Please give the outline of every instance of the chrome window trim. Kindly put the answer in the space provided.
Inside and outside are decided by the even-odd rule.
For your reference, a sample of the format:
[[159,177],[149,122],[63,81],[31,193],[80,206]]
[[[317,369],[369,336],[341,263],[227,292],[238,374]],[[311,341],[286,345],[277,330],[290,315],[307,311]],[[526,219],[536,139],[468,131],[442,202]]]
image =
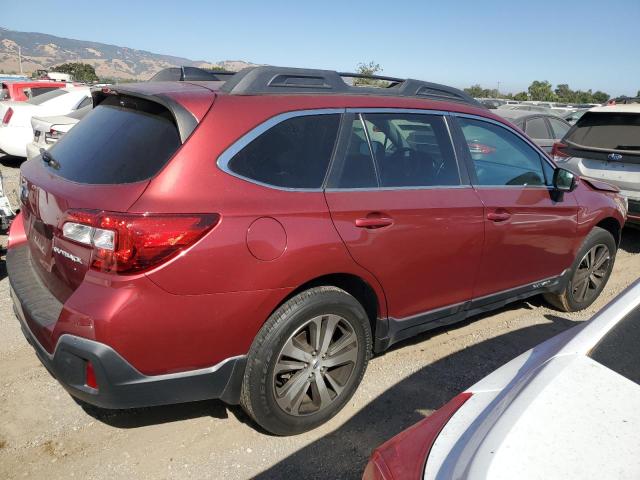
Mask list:
[[469,118],[493,124],[503,128],[519,137],[541,155],[541,159],[549,164],[554,170],[558,168],[549,158],[545,152],[542,149],[529,139],[522,133],[514,129],[508,125],[499,121],[490,118],[472,114],[461,113],[455,112],[451,112],[450,115],[460,118]]
[[304,188],[284,187],[266,183],[244,176],[232,171],[229,167],[229,163],[233,157],[255,139],[268,130],[282,122],[292,118],[308,116],[336,114],[341,115],[345,113],[345,108],[325,108],[321,109],[312,109],[291,111],[278,114],[266,120],[243,135],[219,155],[216,161],[217,166],[223,171],[228,174],[235,177],[253,184],[277,190],[293,192],[322,192],[324,180],[320,187],[316,188]]
[[381,108],[375,107],[365,107],[361,108],[346,108],[345,113],[365,114],[370,113],[398,113],[419,114],[440,115],[444,116],[451,115],[451,112],[439,110],[429,109],[401,108],[393,108],[385,107]]
[[445,186],[416,186],[394,187],[373,187],[351,188],[326,188],[324,191],[334,193],[340,192],[357,191],[388,191],[411,190],[423,190],[466,189],[470,189],[474,188],[470,185],[457,185],[449,186],[443,185]]

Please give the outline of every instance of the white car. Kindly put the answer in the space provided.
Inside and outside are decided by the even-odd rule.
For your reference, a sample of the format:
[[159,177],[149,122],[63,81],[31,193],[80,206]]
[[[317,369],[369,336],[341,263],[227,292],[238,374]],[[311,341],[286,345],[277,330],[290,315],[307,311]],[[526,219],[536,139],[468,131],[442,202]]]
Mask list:
[[422,478],[426,480],[473,479],[504,480],[640,479],[640,320],[640,279],[593,318],[543,343],[506,364],[423,420],[375,449],[362,479]]
[[91,100],[89,87],[78,87],[72,86],[51,91],[33,98],[25,102],[4,101],[0,102],[0,151],[12,156],[26,157],[26,145],[34,138],[30,119],[34,116],[66,115],[76,110],[82,106],[86,105],[87,99]]
[[66,115],[62,115],[47,117],[32,117],[31,122],[33,133],[33,141],[26,146],[27,159],[33,158],[39,155],[43,150],[47,150],[80,121],[85,116],[93,109],[91,98],[86,98],[80,105],[78,109]]

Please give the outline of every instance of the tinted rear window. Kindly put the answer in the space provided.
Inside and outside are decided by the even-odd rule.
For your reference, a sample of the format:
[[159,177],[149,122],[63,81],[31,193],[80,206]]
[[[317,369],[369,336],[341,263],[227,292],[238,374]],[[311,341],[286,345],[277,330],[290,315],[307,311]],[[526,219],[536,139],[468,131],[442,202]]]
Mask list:
[[629,150],[640,151],[640,114],[635,113],[595,112],[587,112],[580,119],[565,139],[582,146],[616,150]]
[[60,89],[56,89],[30,98],[26,102],[34,105],[38,105],[42,104],[47,101],[52,99],[63,95],[69,93],[68,91]]
[[285,120],[263,133],[246,146],[229,161],[228,168],[233,172],[244,177],[269,185],[288,188],[318,188],[322,185],[335,143],[340,119],[339,114],[321,114],[296,117]]
[[590,353],[590,357],[594,360],[622,375],[635,383],[640,384],[640,350],[637,345],[640,345],[640,308],[636,308],[615,326],[599,343]]
[[149,179],[161,169],[181,145],[180,137],[172,116],[168,110],[157,103],[130,97],[114,97],[106,99],[51,148],[50,153],[57,163],[56,174],[71,181],[88,184],[111,184],[130,183]]

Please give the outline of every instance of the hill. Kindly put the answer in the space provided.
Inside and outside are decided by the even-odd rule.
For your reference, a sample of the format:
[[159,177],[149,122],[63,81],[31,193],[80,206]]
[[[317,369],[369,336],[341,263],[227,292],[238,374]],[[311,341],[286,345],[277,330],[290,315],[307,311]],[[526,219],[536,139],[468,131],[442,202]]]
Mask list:
[[254,64],[239,60],[227,60],[218,62],[196,61],[181,57],[160,54],[142,50],[96,42],[64,38],[42,33],[13,31],[0,27],[0,71],[8,72],[19,72],[18,47],[21,51],[23,72],[30,73],[38,69],[48,69],[53,66],[69,62],[79,62],[91,64],[100,78],[137,79],[146,80],[162,68],[181,65],[211,68],[220,67],[230,70],[237,71]]

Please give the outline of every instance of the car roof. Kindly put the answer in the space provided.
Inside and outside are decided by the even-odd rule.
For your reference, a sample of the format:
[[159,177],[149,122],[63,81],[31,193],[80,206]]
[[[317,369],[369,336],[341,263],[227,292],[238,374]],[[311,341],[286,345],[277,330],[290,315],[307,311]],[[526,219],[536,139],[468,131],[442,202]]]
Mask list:
[[640,103],[635,103],[633,104],[625,104],[613,105],[601,107],[595,107],[588,110],[591,112],[598,112],[621,113],[640,113]]

